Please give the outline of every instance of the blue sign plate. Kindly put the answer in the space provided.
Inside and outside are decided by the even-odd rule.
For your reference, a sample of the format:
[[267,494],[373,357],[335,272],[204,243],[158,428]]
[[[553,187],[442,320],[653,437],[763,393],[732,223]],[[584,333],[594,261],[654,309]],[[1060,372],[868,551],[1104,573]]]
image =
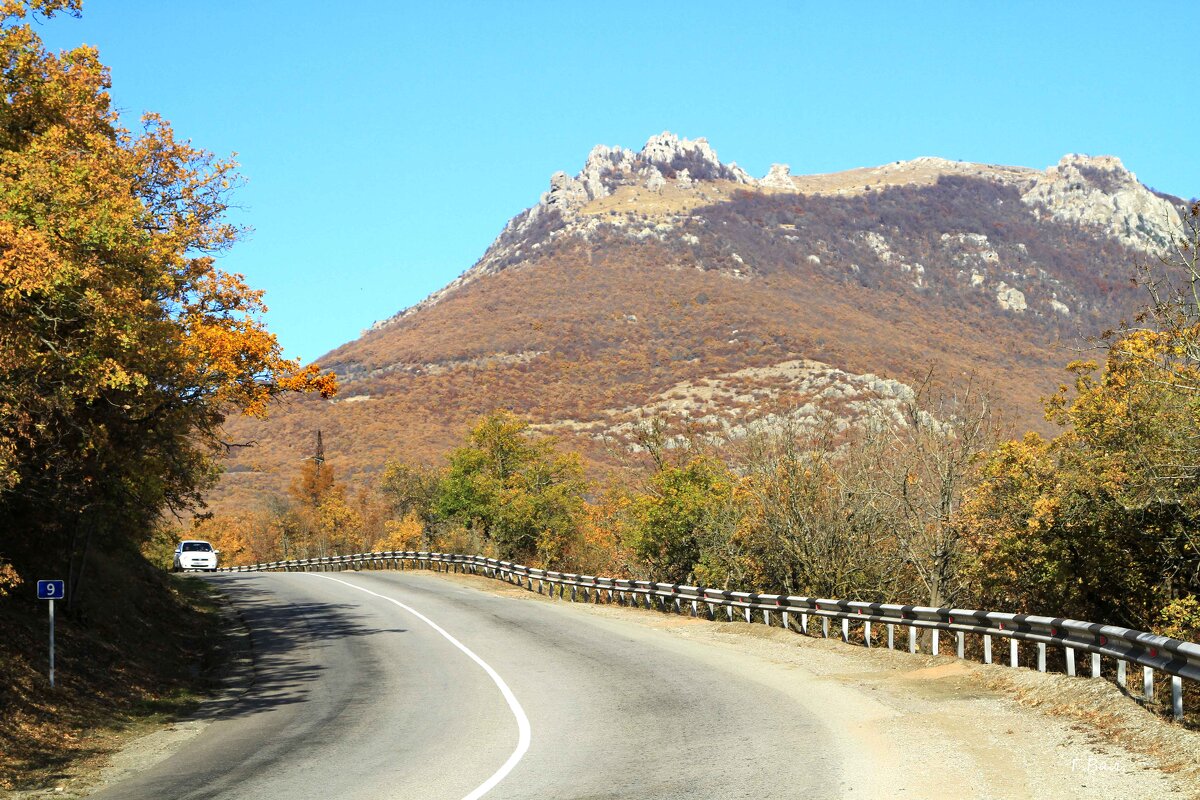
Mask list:
[[49,600],[60,600],[65,598],[65,582],[62,580],[39,580],[37,583],[37,595],[38,599]]

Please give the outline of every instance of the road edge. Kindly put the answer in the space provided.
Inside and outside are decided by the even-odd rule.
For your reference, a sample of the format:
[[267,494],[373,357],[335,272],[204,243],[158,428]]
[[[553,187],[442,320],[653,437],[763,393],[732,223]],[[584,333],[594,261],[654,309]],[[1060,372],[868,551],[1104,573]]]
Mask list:
[[206,581],[218,608],[218,624],[222,640],[217,649],[226,653],[215,673],[213,689],[193,711],[164,723],[156,729],[129,740],[108,755],[106,764],[96,774],[95,780],[83,788],[79,795],[56,793],[57,797],[86,797],[136,776],[169,758],[208,727],[217,717],[206,717],[203,712],[215,704],[232,705],[253,688],[256,676],[256,660],[251,631],[242,613],[215,581]]

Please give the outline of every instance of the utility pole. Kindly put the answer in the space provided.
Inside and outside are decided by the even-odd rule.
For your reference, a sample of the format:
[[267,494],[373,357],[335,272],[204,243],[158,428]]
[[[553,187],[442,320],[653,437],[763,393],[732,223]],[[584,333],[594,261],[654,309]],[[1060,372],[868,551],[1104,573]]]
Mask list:
[[[321,473],[325,458],[322,433],[318,428],[316,439],[316,451],[311,460],[314,462],[314,472],[312,490],[312,506],[315,513],[320,503],[322,490]],[[328,543],[322,528],[320,539],[320,556],[328,556]]]
[[314,509],[320,500],[321,470],[325,460],[322,433],[319,428],[316,437],[316,450],[314,455],[311,460],[315,463],[312,503],[313,502]]

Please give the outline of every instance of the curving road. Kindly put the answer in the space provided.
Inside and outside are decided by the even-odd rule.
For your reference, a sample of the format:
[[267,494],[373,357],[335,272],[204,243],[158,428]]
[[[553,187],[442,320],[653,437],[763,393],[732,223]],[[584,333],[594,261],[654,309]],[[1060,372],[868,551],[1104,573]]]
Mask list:
[[1077,723],[1017,706],[1008,678],[1059,703],[1073,692],[1110,693],[1105,708],[1128,702],[1106,684],[813,640],[761,625],[713,623],[678,616],[554,601],[488,579],[410,571],[315,574],[229,574],[209,577],[236,606],[251,631],[253,674],[246,691],[205,705],[206,724],[167,759],[91,796],[105,800],[474,800],[635,798],[776,799],[870,798],[1189,797],[1196,794],[1134,752],[1091,735]]
[[[834,795],[835,755],[822,750],[822,723],[784,694],[742,676],[733,664],[724,671],[705,646],[631,623],[583,614],[567,604],[524,602],[484,592],[427,573],[367,573],[219,575],[211,578],[239,609],[251,630],[256,674],[249,692],[205,710],[215,720],[175,755],[133,778],[91,796],[105,800],[141,798],[371,799],[556,798],[820,798]],[[528,718],[529,747],[522,753],[521,714]],[[825,768],[814,770],[810,760],[818,756]]]

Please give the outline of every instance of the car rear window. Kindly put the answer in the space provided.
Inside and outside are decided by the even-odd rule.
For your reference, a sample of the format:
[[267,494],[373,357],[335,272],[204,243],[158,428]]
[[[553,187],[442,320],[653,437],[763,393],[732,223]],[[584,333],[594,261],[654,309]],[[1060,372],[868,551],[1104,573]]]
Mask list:
[[210,544],[206,542],[187,542],[182,544],[182,552],[211,552],[212,548]]

